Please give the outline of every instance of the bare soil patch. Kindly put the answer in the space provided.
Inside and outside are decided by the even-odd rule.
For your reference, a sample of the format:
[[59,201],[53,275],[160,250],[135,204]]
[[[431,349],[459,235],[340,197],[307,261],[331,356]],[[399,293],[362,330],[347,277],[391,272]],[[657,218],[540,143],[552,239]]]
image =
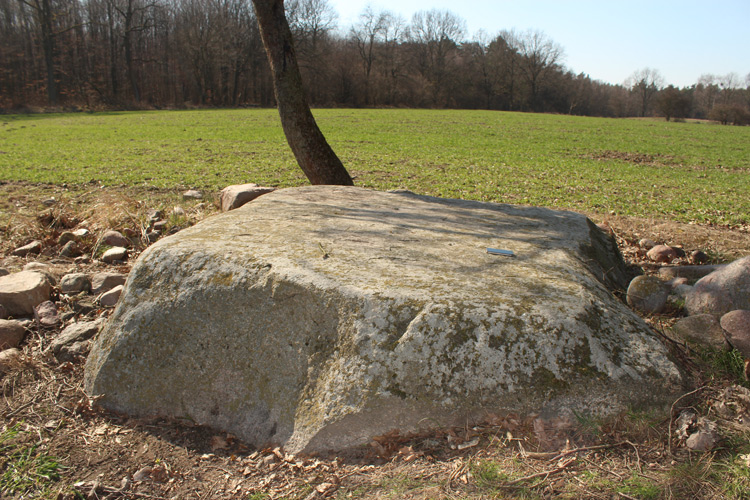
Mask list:
[[[365,499],[427,499],[550,498],[589,499],[747,498],[750,482],[750,407],[728,398],[726,388],[748,383],[722,364],[722,354],[701,352],[674,339],[663,327],[681,313],[674,309],[670,315],[648,318],[674,355],[683,361],[697,391],[676,402],[671,412],[631,412],[606,420],[585,417],[541,420],[537,415],[488,414],[484,420],[425,434],[404,436],[395,432],[375,438],[368,447],[325,456],[291,456],[276,448],[252,449],[230,435],[186,422],[138,419],[102,411],[82,391],[83,361],[60,364],[49,354],[48,345],[62,327],[47,330],[31,322],[20,362],[0,380],[0,482],[0,498],[101,499]],[[149,243],[141,237],[149,225],[147,211],[183,206],[186,217],[169,221],[174,232],[218,211],[210,195],[203,200],[183,200],[178,192],[129,189],[90,189],[0,184],[0,266],[15,272],[32,260],[47,263],[57,277],[73,270],[89,272],[108,267],[98,261],[96,237],[82,245],[80,261],[58,257],[57,237],[65,228],[86,227],[95,234],[111,228],[134,235],[133,260]],[[750,254],[750,233],[742,230],[592,214],[596,222],[606,222],[617,236],[624,255],[633,266],[647,267],[636,241],[642,238],[708,252],[715,262]],[[718,448],[706,453],[689,452],[674,435],[673,418],[686,406],[719,421],[723,438]],[[24,258],[9,256],[13,249],[36,238],[46,245],[42,255]],[[111,310],[99,307],[92,311],[71,316],[69,321],[109,316]],[[36,467],[50,456],[58,464],[53,473]],[[720,405],[731,410],[718,420],[716,408]],[[58,302],[61,312],[71,310],[73,303]],[[27,478],[22,484],[7,478]],[[127,273],[127,264],[118,269]]]

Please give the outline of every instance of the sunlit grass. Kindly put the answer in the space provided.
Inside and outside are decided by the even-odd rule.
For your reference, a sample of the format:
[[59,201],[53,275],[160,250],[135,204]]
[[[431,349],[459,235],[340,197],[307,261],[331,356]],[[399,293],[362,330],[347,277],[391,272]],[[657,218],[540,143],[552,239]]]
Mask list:
[[[342,110],[314,111],[324,133],[360,186],[382,189],[405,188],[423,194],[488,201],[529,204],[593,212],[656,217],[681,221],[738,225],[750,223],[750,128],[647,120],[609,119],[480,111],[394,110]],[[0,179],[48,183],[120,185],[218,190],[229,184],[251,182],[283,187],[308,183],[287,147],[275,109],[256,109],[5,116],[0,118]]]

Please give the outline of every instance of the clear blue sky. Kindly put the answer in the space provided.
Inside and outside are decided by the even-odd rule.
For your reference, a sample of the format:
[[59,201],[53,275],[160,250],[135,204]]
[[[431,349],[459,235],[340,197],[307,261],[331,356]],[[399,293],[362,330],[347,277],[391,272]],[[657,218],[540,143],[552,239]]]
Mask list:
[[694,84],[702,74],[710,73],[720,75],[735,72],[743,81],[750,71],[750,0],[628,0],[462,0],[328,0],[339,14],[339,28],[349,27],[368,3],[378,10],[385,9],[401,15],[408,21],[415,12],[434,8],[451,10],[467,22],[470,39],[480,29],[493,36],[502,29],[539,29],[565,49],[564,65],[577,73],[583,72],[598,80],[620,84],[635,71],[647,67],[658,70],[667,83],[682,87]]

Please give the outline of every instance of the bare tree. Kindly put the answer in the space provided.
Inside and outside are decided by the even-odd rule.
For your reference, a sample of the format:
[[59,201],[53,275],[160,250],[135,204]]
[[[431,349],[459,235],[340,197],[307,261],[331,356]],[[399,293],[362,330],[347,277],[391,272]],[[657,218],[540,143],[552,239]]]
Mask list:
[[656,70],[651,68],[645,68],[636,71],[626,80],[625,85],[638,99],[640,109],[639,116],[643,117],[647,115],[651,103],[654,97],[663,85],[664,80],[660,73]]
[[413,15],[410,30],[410,37],[416,53],[416,64],[421,74],[431,85],[433,104],[440,105],[445,97],[447,80],[452,73],[451,55],[456,52],[466,30],[464,20],[450,11],[433,9],[428,11],[419,11]]
[[371,99],[370,92],[370,79],[374,62],[376,58],[376,45],[382,43],[389,16],[388,12],[384,11],[376,12],[369,3],[360,15],[358,21],[351,29],[351,35],[357,47],[358,52],[362,62],[362,66],[365,82],[365,94],[364,98],[365,104],[370,104]]
[[316,123],[307,102],[297,60],[291,31],[285,15],[283,0],[253,0],[261,35],[271,69],[278,108],[285,135],[299,165],[312,184],[329,184],[352,185],[353,181],[341,162],[328,143]]
[[541,88],[547,76],[563,58],[564,52],[563,48],[541,31],[535,30],[528,30],[517,35],[514,40],[515,48],[521,56],[519,62],[522,73],[529,87],[531,107],[538,112],[541,108],[541,103],[539,97]]

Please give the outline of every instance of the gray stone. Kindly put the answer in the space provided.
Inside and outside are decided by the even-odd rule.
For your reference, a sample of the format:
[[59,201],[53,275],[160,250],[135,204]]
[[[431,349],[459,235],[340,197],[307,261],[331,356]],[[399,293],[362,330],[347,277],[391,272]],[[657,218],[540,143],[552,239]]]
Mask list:
[[[291,452],[337,449],[369,442],[371,437],[398,428],[405,432],[427,425],[448,425],[501,409],[557,415],[566,410],[608,415],[632,406],[669,406],[683,386],[681,374],[652,330],[612,294],[605,284],[627,283],[627,271],[614,241],[583,216],[570,212],[378,192],[353,187],[311,186],[276,191],[238,209],[208,219],[146,249],[134,266],[122,297],[110,320],[95,339],[86,365],[85,388],[104,407],[132,414],[178,416],[223,429],[252,444],[278,443]],[[488,254],[487,247],[513,250],[515,258]]]
[[73,361],[77,358],[85,356],[90,348],[90,339],[94,337],[103,323],[103,319],[102,320],[90,321],[74,323],[68,326],[51,342],[50,349],[59,362]]
[[18,347],[25,335],[25,329],[21,323],[17,321],[11,320],[0,319],[0,350]]
[[750,358],[750,310],[735,310],[723,315],[720,320],[721,327],[726,334],[727,340],[731,346],[738,350],[746,359]]
[[0,268],[0,278],[1,276],[5,276],[9,274],[11,273],[7,270],[8,269],[3,268]]
[[669,280],[679,278],[683,278],[687,279],[689,283],[693,283],[713,272],[726,266],[724,265],[687,265],[685,266],[673,266],[661,267],[658,272],[659,277],[665,280]]
[[726,345],[724,334],[718,320],[713,315],[707,314],[700,314],[679,319],[672,327],[672,331],[683,340],[720,349],[724,348]]
[[162,232],[163,231],[167,228],[168,222],[163,220],[162,220],[155,222],[153,225],[153,230],[158,232]]
[[106,292],[119,285],[124,285],[127,279],[127,275],[122,273],[103,272],[97,273],[92,276],[91,281],[92,286],[91,293],[94,295],[99,295]]
[[640,240],[639,239],[638,245],[641,249],[642,248],[646,250],[650,250],[657,245],[653,240],[645,238],[644,238]]
[[91,232],[87,229],[85,228],[81,228],[74,231],[73,230],[73,235],[80,239],[80,238],[84,238],[88,236]]
[[164,217],[164,212],[161,210],[155,209],[152,209],[148,210],[147,215],[150,221],[154,222],[158,221]]
[[656,245],[647,252],[647,257],[656,262],[662,263],[666,263],[670,262],[678,256],[674,248],[666,245]]
[[646,314],[657,314],[662,312],[667,303],[669,295],[669,287],[665,282],[654,276],[644,276],[638,276],[632,280],[627,290],[626,298],[628,305]]
[[121,294],[123,290],[123,285],[119,285],[106,292],[101,296],[100,301],[101,305],[105,307],[114,307],[117,303],[120,298]]
[[108,230],[102,237],[102,242],[112,247],[121,247],[126,248],[130,246],[130,240],[118,231],[112,230]]
[[66,232],[61,233],[57,241],[58,245],[65,245],[71,242],[75,242],[79,239],[78,238],[73,232],[69,231],[64,231]]
[[146,237],[150,243],[153,243],[157,241],[161,235],[158,231],[155,231],[151,230],[153,231],[149,231],[146,233]]
[[699,280],[695,285],[692,291],[686,298],[686,307],[690,315],[706,313],[719,317],[733,310],[742,309],[750,309],[750,257],[745,257],[713,272]]
[[186,199],[202,199],[203,195],[201,191],[195,190],[188,190],[183,193],[183,198]]
[[22,271],[17,273],[13,273],[6,276],[0,277],[0,302],[5,308],[7,315],[16,317],[30,315],[34,313],[34,307],[50,298],[51,289],[51,285],[46,275],[42,273],[34,271]]
[[128,252],[126,248],[122,247],[114,247],[109,249],[102,255],[101,259],[106,263],[113,263],[119,261],[123,261],[127,259]]
[[74,241],[68,241],[63,247],[58,254],[62,257],[66,257],[70,258],[74,257],[79,253],[76,245]]
[[0,351],[0,375],[7,373],[16,365],[20,364],[22,355],[22,351],[16,348],[11,348]]
[[257,198],[262,195],[272,192],[276,188],[268,187],[262,187],[256,184],[252,183],[251,184],[233,185],[224,188],[221,192],[221,211],[227,211],[235,209]]
[[91,289],[91,281],[85,273],[70,273],[63,276],[60,281],[60,292],[68,295],[81,293],[82,292],[89,292]]
[[700,250],[694,250],[690,255],[691,261],[695,264],[704,264],[709,261],[709,256],[704,252]]
[[186,212],[183,208],[179,206],[175,206],[172,211],[172,214],[176,217],[184,217],[186,216]]
[[18,248],[11,253],[16,256],[23,257],[32,254],[39,254],[42,249],[42,245],[41,241],[35,240],[28,244]]
[[56,305],[51,301],[45,301],[36,306],[34,310],[35,319],[36,319],[40,326],[48,328],[57,326],[61,322]]

